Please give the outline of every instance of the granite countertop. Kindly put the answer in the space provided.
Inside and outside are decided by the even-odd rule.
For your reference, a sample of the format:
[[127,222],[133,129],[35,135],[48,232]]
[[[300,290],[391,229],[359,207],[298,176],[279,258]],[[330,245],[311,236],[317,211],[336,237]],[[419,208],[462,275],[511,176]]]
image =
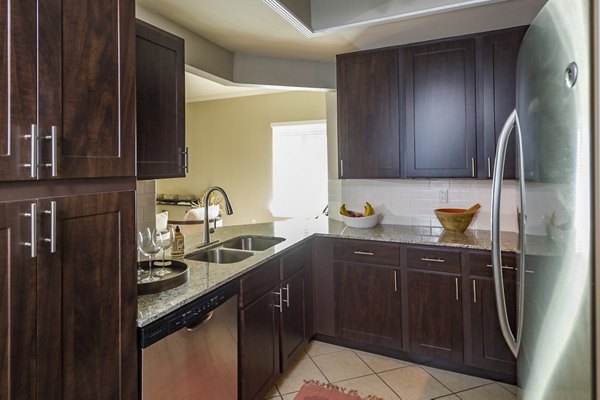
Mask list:
[[[396,225],[380,225],[370,229],[347,228],[342,222],[330,219],[317,219],[313,220],[291,220],[268,223],[234,226],[218,228],[211,236],[211,240],[224,241],[234,237],[246,235],[273,236],[285,238],[286,240],[269,249],[259,252],[240,262],[229,264],[218,264],[189,260],[184,260],[189,268],[189,280],[183,285],[160,293],[138,296],[138,314],[137,321],[138,327],[142,327],[238,277],[267,260],[275,257],[288,248],[314,235],[329,236],[331,237],[443,246],[490,250],[491,246],[490,232],[482,230],[468,230],[463,234],[448,232],[441,228],[431,227]],[[501,236],[502,250],[516,253],[518,246],[518,238],[515,232],[503,232]],[[203,239],[202,233],[185,235],[186,254],[196,251]]]

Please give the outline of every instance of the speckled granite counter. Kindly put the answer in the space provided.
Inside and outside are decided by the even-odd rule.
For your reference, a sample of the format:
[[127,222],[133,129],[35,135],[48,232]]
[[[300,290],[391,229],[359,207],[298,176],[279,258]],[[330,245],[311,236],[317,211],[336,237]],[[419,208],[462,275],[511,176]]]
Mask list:
[[[479,249],[491,250],[490,231],[468,230],[463,234],[447,232],[441,228],[395,225],[380,225],[371,229],[362,229],[348,228],[341,222],[329,219],[320,219],[316,220],[293,220],[270,223],[226,227],[218,228],[210,239],[224,241],[230,238],[245,235],[273,236],[285,238],[286,240],[269,249],[256,253],[251,257],[240,262],[229,264],[217,264],[188,260],[184,260],[189,267],[190,273],[188,282],[176,288],[158,294],[142,295],[138,297],[138,314],[137,323],[140,328],[150,323],[220,286],[236,278],[267,260],[276,256],[288,248],[314,235],[381,241]],[[516,233],[506,232],[501,235],[502,248],[506,251],[515,252],[518,246]],[[186,253],[195,251],[202,242],[202,234],[186,235],[185,242]]]

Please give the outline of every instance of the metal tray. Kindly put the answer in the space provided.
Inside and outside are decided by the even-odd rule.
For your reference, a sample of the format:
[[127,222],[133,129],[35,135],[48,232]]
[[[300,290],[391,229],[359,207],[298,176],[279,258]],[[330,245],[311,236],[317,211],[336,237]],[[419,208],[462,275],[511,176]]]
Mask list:
[[[186,282],[189,277],[188,265],[183,262],[175,260],[167,260],[172,263],[166,267],[171,269],[172,273],[165,275],[158,281],[143,283],[138,281],[137,286],[138,295],[157,293],[174,288]],[[137,263],[144,271],[148,271],[148,261],[142,261]],[[162,267],[154,264],[152,268],[153,272]]]

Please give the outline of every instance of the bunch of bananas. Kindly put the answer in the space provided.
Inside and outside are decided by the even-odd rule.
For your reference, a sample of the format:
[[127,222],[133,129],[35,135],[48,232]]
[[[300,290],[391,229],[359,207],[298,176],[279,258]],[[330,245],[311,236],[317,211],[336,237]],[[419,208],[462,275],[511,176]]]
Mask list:
[[361,217],[374,215],[375,212],[373,207],[372,206],[369,202],[366,202],[364,208],[364,213],[362,213],[346,209],[346,205],[342,204],[339,209],[339,213],[344,216],[351,217]]

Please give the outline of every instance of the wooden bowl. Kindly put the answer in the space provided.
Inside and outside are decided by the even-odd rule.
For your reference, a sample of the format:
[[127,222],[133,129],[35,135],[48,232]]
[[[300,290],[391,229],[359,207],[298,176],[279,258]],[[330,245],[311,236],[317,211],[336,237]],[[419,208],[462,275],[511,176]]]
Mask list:
[[464,213],[465,209],[449,208],[435,209],[434,211],[438,219],[444,228],[449,231],[463,233],[468,227],[477,211],[472,212],[468,213]]

